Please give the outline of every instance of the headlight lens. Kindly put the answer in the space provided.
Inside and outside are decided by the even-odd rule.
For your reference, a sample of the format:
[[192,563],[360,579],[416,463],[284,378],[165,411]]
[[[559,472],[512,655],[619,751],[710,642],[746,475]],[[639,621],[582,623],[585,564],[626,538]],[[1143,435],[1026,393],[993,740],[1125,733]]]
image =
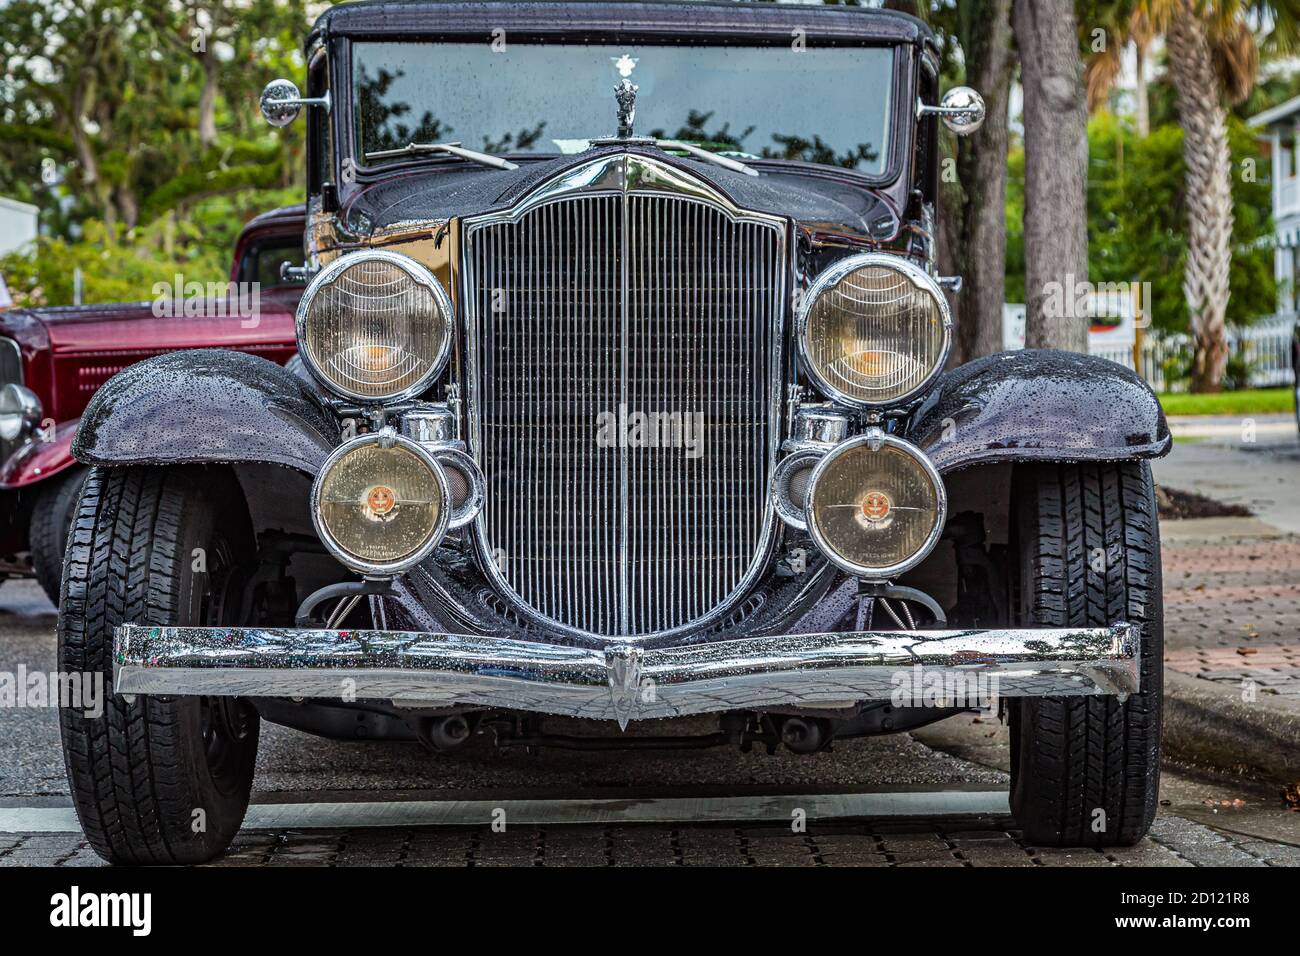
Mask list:
[[43,413],[40,399],[29,389],[16,383],[10,383],[0,388],[0,441],[12,442],[23,436],[32,430],[41,422]]
[[800,312],[801,344],[806,365],[822,389],[831,397],[859,406],[876,406],[901,401],[921,391],[943,367],[950,344],[951,320],[947,304],[937,284],[921,268],[895,256],[869,254],[844,259],[824,272],[809,291]]
[[946,496],[938,474],[920,451],[898,439],[878,434],[849,439],[828,453],[812,474],[808,511],[809,528],[818,546],[841,568],[860,577],[881,578],[904,571],[922,561],[937,541],[946,515]]
[[360,400],[397,400],[423,392],[442,369],[450,350],[452,313],[450,298],[435,277],[423,266],[407,256],[382,250],[345,255],[321,271],[311,282],[297,308],[297,330],[300,353],[311,371],[329,388],[343,396]]
[[328,459],[313,487],[313,516],[319,536],[343,563],[362,573],[395,574],[419,562],[432,551],[442,537],[448,524],[448,483],[441,468],[428,453],[407,438],[382,434],[362,436],[339,447]]

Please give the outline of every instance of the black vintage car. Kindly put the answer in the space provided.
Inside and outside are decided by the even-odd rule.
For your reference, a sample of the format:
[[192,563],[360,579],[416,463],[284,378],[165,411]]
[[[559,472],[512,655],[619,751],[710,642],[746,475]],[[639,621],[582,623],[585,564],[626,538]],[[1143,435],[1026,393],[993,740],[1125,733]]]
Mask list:
[[[110,861],[195,862],[219,854],[242,824],[262,719],[327,736],[418,740],[441,752],[483,732],[504,746],[619,747],[731,744],[824,753],[832,740],[907,730],[978,706],[1003,712],[1012,732],[1011,807],[1031,841],[1061,845],[1132,844],[1152,823],[1158,786],[1162,640],[1159,542],[1149,460],[1171,443],[1158,401],[1133,372],[1086,356],[1036,350],[1001,354],[949,369],[952,278],[936,276],[933,238],[940,135],[977,128],[984,108],[973,90],[940,92],[935,41],[923,23],[889,11],[769,4],[408,2],[347,4],[324,13],[307,39],[307,94],[280,80],[263,93],[263,113],[280,126],[304,110],[308,125],[308,287],[297,310],[300,365],[211,350],[174,353],[123,370],[90,403],[74,451],[91,469],[70,536],[60,623],[61,668],[109,678],[115,693],[101,718],[65,710],[62,731],[72,791],[88,841]],[[717,732],[688,737],[668,718],[717,714]],[[546,731],[551,715],[588,719],[583,737]]]

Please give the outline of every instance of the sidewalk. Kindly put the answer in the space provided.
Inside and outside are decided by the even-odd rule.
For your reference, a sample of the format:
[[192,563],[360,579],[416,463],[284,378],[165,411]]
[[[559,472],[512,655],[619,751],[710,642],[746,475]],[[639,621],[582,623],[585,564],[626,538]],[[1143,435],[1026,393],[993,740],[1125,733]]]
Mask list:
[[[1293,431],[1242,443],[1239,429],[1231,436],[1177,442],[1172,455],[1154,465],[1157,484],[1252,508],[1256,516],[1161,521],[1165,602],[1166,752],[1177,760],[1293,783],[1300,778],[1300,446]],[[1175,436],[1188,430],[1176,421]]]

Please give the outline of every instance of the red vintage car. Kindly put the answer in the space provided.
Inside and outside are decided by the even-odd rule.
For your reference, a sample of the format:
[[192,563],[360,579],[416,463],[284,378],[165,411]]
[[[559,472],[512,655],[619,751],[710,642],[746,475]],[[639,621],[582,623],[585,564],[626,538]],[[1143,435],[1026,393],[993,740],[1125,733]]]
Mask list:
[[85,407],[96,391],[117,371],[144,359],[183,349],[221,347],[258,355],[283,364],[295,355],[294,313],[303,288],[300,280],[281,278],[281,263],[301,264],[305,210],[297,205],[256,216],[242,231],[234,249],[230,292],[248,301],[256,288],[256,318],[207,297],[187,303],[184,284],[170,302],[145,302],[11,310],[0,314],[0,578],[34,576],[57,605],[65,541],[72,506],[86,469],[72,458],[71,445]]

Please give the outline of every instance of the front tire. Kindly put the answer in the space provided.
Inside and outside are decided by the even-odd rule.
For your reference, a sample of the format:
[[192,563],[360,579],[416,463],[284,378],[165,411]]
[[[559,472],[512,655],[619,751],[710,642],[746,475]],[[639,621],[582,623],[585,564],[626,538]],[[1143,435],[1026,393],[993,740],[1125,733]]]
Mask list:
[[231,623],[237,611],[240,573],[252,551],[252,532],[232,475],[218,470],[163,468],[94,468],[87,477],[72,527],[58,628],[60,671],[100,676],[103,682],[102,714],[88,717],[82,709],[61,708],[60,721],[66,767],[75,807],[88,842],[104,860],[128,864],[179,864],[204,862],[223,852],[239,829],[249,800],[260,724],[256,712],[240,699],[136,696],[130,703],[111,694],[113,630],[119,623],[213,625]]
[[74,467],[52,479],[35,500],[29,530],[29,541],[35,578],[56,608],[60,600],[61,583],[67,538],[86,471],[84,467]]
[[1099,626],[1126,621],[1140,626],[1140,691],[1121,703],[1113,697],[1019,698],[1011,703],[1011,808],[1029,843],[1056,846],[1096,846],[1133,845],[1146,834],[1154,818],[1159,788],[1163,626],[1159,533],[1151,472],[1146,462],[1021,466],[1016,471],[1013,494],[1019,570],[1017,604],[1020,624],[1033,627]]

